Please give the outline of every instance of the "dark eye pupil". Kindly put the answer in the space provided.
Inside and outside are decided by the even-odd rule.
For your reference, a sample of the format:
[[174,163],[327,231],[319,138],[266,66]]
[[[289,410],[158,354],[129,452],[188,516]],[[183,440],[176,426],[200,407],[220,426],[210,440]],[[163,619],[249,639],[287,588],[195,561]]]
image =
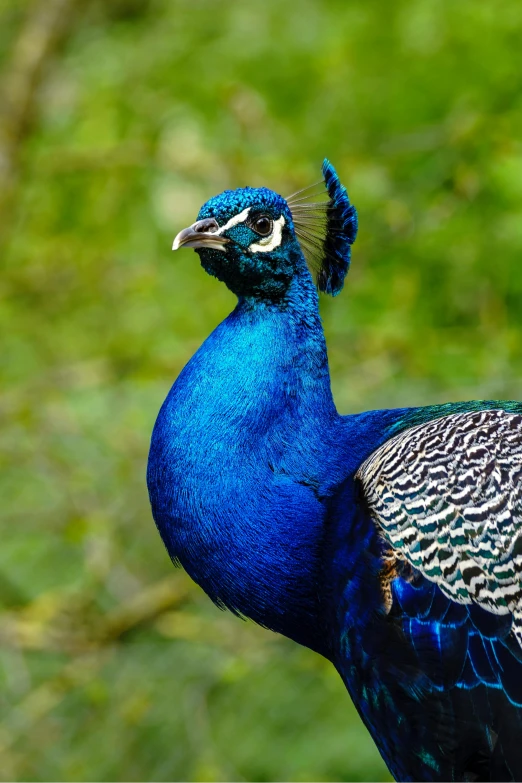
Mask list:
[[269,234],[271,230],[271,222],[269,218],[265,216],[262,216],[255,221],[254,227],[256,231],[260,234],[265,236]]

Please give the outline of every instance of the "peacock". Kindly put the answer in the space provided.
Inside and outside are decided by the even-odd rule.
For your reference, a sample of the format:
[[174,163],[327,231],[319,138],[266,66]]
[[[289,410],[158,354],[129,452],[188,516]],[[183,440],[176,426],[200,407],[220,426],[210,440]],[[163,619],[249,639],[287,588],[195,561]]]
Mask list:
[[182,566],[216,604],[310,648],[333,662],[392,775],[399,781],[522,780],[522,403],[513,401],[476,401],[338,415],[332,396],[326,346],[318,306],[318,292],[336,296],[343,287],[358,226],[357,214],[331,162],[324,160],[321,182],[286,199],[266,187],[227,190],[204,203],[194,224],[178,233],[172,249],[195,248],[205,271],[223,281],[237,297],[237,306],[204,342],[179,375],[162,406],[152,434],[147,479],[153,517],[171,559]]

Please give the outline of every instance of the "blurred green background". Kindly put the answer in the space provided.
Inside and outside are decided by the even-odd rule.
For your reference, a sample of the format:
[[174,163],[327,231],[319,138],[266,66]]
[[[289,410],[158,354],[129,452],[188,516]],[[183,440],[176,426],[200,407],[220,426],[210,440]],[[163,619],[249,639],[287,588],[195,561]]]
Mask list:
[[388,773],[332,668],[312,653],[219,611],[169,562],[151,519],[144,482],[150,432],[159,406],[180,369],[235,302],[228,290],[202,272],[195,253],[170,253],[173,235],[193,220],[205,199],[227,187],[267,185],[285,194],[318,180],[323,156],[331,157],[359,210],[360,231],[345,292],[321,302],[337,403],[341,412],[481,397],[520,398],[522,370],[522,101],[520,0],[346,0],[246,3],[216,0],[4,0],[0,4],[0,256],[1,411],[0,684],[0,779],[5,780],[192,780],[389,780]]

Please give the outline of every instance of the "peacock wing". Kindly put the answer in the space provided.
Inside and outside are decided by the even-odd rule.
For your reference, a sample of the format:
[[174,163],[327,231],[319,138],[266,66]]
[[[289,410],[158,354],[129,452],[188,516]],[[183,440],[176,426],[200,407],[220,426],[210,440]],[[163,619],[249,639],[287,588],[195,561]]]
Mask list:
[[363,504],[382,536],[386,579],[381,580],[389,595],[385,596],[387,622],[378,627],[388,629],[386,649],[380,658],[372,653],[371,669],[377,671],[375,690],[385,684],[395,706],[403,715],[424,767],[412,767],[414,776],[428,775],[426,762],[432,758],[434,779],[451,772],[453,779],[520,780],[522,773],[520,746],[522,719],[522,415],[501,410],[489,409],[447,415],[404,431],[388,440],[363,463],[356,474],[362,488]]
[[460,604],[475,604],[495,615],[511,615],[513,633],[522,649],[522,416],[502,410],[484,410],[445,416],[411,428],[390,439],[367,459],[357,472],[370,514],[393,549],[429,580],[436,583],[447,597]]

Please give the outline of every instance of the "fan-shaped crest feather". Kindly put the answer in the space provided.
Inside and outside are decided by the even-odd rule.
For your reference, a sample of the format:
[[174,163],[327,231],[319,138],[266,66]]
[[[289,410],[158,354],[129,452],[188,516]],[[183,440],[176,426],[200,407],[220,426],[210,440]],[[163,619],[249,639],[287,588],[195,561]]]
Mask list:
[[[333,165],[325,158],[322,169],[324,180],[289,197],[287,202],[291,211],[295,229],[307,260],[315,273],[317,285],[320,291],[334,296],[340,292],[350,265],[351,247],[356,238],[358,222],[356,209],[350,202],[346,189],[341,183]],[[309,200],[326,194],[329,200],[316,202]],[[322,190],[317,193],[317,186],[326,185],[326,192]]]

